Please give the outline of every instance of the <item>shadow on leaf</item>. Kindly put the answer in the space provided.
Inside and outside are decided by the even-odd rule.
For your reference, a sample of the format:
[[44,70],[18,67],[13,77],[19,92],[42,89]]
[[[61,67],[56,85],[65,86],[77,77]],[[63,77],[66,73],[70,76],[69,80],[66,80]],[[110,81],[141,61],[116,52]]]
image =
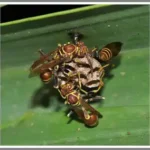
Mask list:
[[50,107],[54,108],[55,111],[57,111],[61,110],[63,102],[63,100],[59,93],[56,89],[53,88],[53,82],[51,82],[47,84],[43,84],[40,88],[35,91],[30,102],[30,108],[41,107],[46,108],[50,108]]

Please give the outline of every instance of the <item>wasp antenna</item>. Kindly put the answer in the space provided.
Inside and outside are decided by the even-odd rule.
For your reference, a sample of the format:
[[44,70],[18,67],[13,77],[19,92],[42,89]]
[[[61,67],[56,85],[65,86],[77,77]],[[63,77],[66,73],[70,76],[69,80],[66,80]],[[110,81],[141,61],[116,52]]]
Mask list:
[[41,49],[40,48],[38,52],[40,53],[40,56],[44,56],[45,54],[43,50]]

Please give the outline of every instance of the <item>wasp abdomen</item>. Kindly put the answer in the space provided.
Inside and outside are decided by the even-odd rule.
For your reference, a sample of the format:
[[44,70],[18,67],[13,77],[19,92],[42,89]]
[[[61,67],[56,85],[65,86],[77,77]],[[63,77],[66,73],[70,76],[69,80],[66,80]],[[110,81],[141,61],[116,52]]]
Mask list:
[[40,77],[43,82],[47,82],[50,81],[50,80],[52,76],[52,72],[49,70],[47,70],[43,72],[40,74]]
[[100,51],[99,55],[99,59],[103,61],[107,61],[111,59],[112,58],[112,54],[111,50],[107,48],[104,48]]
[[98,124],[98,116],[96,114],[90,113],[89,116],[90,114],[90,118],[88,119],[84,119],[84,122],[87,126],[92,127],[99,125]]
[[114,57],[116,57],[119,53],[121,49],[122,45],[122,43],[120,42],[113,42],[106,45],[106,46],[102,48],[102,49],[99,53],[99,59],[103,61],[108,61]]

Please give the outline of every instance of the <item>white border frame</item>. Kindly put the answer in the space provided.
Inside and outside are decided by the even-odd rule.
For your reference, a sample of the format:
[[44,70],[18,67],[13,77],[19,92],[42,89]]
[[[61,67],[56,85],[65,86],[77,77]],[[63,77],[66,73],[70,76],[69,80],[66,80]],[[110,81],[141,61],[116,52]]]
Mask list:
[[[12,5],[17,4],[17,5],[21,4],[23,5],[28,4],[32,5],[34,4],[38,5],[43,4],[67,4],[71,5],[80,4],[78,5],[86,4],[84,5],[91,4],[107,4],[124,5],[126,4],[131,5],[150,5],[150,2],[0,2],[0,5],[9,5],[14,4]],[[16,148],[14,149],[21,148],[31,148],[35,149],[40,148],[72,148],[70,149],[75,148],[150,148],[150,146],[19,146],[15,145],[17,146],[0,146],[0,150],[2,148]],[[150,49],[149,51],[149,61],[150,59]],[[150,91],[149,93],[149,103],[150,101]],[[149,79],[149,86],[150,84],[150,77]],[[149,76],[150,74],[150,68],[149,70]],[[150,12],[150,9],[149,10]],[[150,23],[150,20],[149,21]]]
[[0,5],[7,5],[18,4],[16,5],[23,4],[28,4],[32,5],[35,4],[37,5],[44,4],[42,5],[47,4],[62,4],[75,5],[79,5],[86,4],[84,5],[90,4],[88,5],[101,4],[108,4],[123,5],[127,5],[125,4],[130,5],[150,5],[150,2],[64,2],[66,1],[62,2],[27,2],[23,1],[21,2],[0,2]]

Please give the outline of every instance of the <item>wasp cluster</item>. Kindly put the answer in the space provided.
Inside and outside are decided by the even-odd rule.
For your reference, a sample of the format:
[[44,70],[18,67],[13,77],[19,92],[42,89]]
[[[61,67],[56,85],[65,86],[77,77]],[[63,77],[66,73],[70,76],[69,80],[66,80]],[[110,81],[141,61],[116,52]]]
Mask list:
[[45,55],[41,50],[39,55],[41,55],[40,59],[36,60],[31,67],[30,70],[32,74],[34,73],[39,75],[42,81],[46,83],[50,81],[53,75],[55,82],[54,86],[59,92],[63,99],[65,99],[65,104],[69,105],[71,110],[68,115],[69,117],[73,112],[77,114],[78,118],[82,120],[85,125],[95,127],[98,123],[99,117],[103,117],[100,113],[90,105],[90,101],[96,101],[105,98],[98,95],[99,90],[104,86],[103,79],[105,72],[105,67],[109,66],[109,62],[113,57],[117,56],[121,49],[122,43],[120,42],[113,42],[108,44],[102,48],[100,50],[96,48],[90,49],[80,40],[81,34],[79,33],[72,33],[70,37],[73,37],[73,43],[68,43],[63,45],[59,44],[56,50]]

